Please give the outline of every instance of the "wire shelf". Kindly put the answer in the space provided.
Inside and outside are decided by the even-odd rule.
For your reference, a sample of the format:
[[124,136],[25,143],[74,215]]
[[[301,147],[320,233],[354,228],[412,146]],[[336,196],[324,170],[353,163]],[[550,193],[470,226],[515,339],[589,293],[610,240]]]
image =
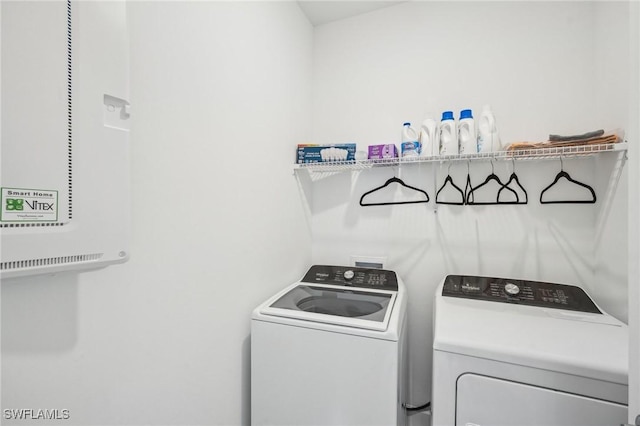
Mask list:
[[341,161],[322,163],[307,163],[294,165],[294,170],[307,170],[320,173],[364,170],[379,167],[395,167],[407,164],[414,164],[455,161],[509,160],[526,160],[547,159],[565,157],[588,156],[599,154],[605,152],[626,152],[628,145],[627,141],[618,143],[596,144],[556,147],[543,147],[494,152],[426,157],[393,158],[369,160]]

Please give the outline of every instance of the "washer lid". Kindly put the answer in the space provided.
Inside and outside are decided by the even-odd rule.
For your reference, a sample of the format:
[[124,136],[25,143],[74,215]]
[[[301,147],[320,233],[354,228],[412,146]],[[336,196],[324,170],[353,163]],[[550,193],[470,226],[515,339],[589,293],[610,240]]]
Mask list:
[[382,331],[386,331],[388,327],[390,318],[397,293],[393,291],[388,291],[368,289],[367,290],[328,285],[300,283],[276,296],[275,301],[268,304],[260,310],[262,314],[351,327]]

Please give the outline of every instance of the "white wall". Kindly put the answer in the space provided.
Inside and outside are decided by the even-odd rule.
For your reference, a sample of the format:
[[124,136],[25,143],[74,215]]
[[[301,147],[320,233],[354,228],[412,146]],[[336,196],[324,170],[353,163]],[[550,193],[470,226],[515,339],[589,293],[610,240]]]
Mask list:
[[[631,98],[630,81],[631,67],[630,38],[629,4],[625,2],[595,2],[595,29],[594,33],[595,53],[595,61],[593,65],[596,71],[595,78],[596,84],[592,85],[595,95],[596,115],[598,124],[608,129],[624,128],[628,137],[633,124],[629,104]],[[613,198],[604,203],[596,227],[596,275],[592,289],[594,296],[612,313],[616,313],[619,318],[626,322],[628,314],[627,297],[626,299],[628,257],[625,251],[619,248],[628,245],[629,227],[621,225],[626,223],[628,215],[628,166],[622,170],[621,177]],[[607,166],[601,161],[598,165],[597,171],[608,186],[615,183],[611,180],[607,180],[611,175]],[[621,164],[610,164],[615,167]],[[628,141],[634,141],[632,136]],[[613,177],[618,175],[615,171]]]
[[250,310],[281,287],[299,277],[310,262],[310,234],[292,167],[295,144],[309,134],[311,105],[312,27],[294,2],[131,2],[129,6],[132,124],[131,130],[133,222],[131,260],[126,264],[92,272],[9,280],[2,282],[2,408],[57,408],[70,410],[70,425],[158,424],[228,425],[249,423]]
[[[625,25],[607,36],[605,23],[617,19],[626,20],[625,6],[582,2],[409,2],[316,28],[314,53],[313,134],[315,143],[356,141],[361,149],[372,143],[399,143],[401,124],[407,120],[419,125],[428,112],[439,115],[442,111],[472,108],[477,116],[483,104],[492,105],[503,141],[543,141],[549,133],[572,134],[602,128],[626,126],[626,83],[615,81],[621,71],[608,71],[600,62],[600,57],[612,44],[621,43],[613,52],[623,52],[628,41]],[[308,188],[313,228],[313,262],[346,263],[352,254],[388,257],[387,267],[397,270],[407,283],[409,294],[411,404],[420,404],[430,399],[431,306],[435,287],[445,274],[483,274],[585,285],[606,311],[626,320],[626,173],[622,174],[618,192],[607,191],[618,157],[607,154],[598,159],[564,159],[564,168],[576,179],[592,184],[600,198],[596,205],[539,205],[539,194],[561,168],[558,160],[516,162],[515,168],[530,196],[528,206],[439,206],[436,214],[433,204],[362,208],[357,203],[362,194],[396,175],[434,195],[447,173],[447,164],[424,164],[315,177]],[[477,185],[492,171],[489,161],[471,164],[472,184]],[[451,173],[459,186],[464,186],[467,170],[466,162],[452,164]],[[494,169],[505,180],[514,166],[509,162],[495,162]],[[624,102],[605,114],[598,101]]]
[[315,36],[314,137],[320,141],[355,140],[365,143],[382,143],[398,140],[402,122],[407,121],[419,124],[430,110],[439,120],[441,111],[453,110],[457,118],[461,109],[472,108],[477,115],[483,104],[492,104],[504,140],[542,140],[552,131],[559,134],[581,131],[592,126],[596,109],[591,86],[595,74],[594,5],[588,2],[510,2],[502,4],[490,2],[407,2],[357,17],[317,27]]
[[[629,274],[629,315],[630,337],[629,348],[630,370],[628,423],[635,423],[636,416],[640,415],[640,249],[640,227],[638,223],[640,194],[640,173],[640,154],[637,143],[630,146],[629,159],[629,181],[637,184],[630,184],[628,190],[629,215],[628,219],[629,235],[629,262],[628,266]],[[629,92],[636,95],[629,98],[629,116],[630,122],[628,135],[630,140],[635,141],[640,140],[640,3],[632,2],[629,9],[630,43],[629,55],[630,59],[629,86]]]

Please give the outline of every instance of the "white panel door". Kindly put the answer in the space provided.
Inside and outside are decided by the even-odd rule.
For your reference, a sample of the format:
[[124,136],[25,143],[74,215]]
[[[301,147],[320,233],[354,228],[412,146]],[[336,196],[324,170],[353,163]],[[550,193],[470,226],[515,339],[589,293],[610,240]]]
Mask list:
[[503,426],[536,426],[540,425],[555,426],[595,426],[624,424],[627,417],[627,409],[625,405],[515,382],[472,374],[464,374],[457,381],[456,426]]

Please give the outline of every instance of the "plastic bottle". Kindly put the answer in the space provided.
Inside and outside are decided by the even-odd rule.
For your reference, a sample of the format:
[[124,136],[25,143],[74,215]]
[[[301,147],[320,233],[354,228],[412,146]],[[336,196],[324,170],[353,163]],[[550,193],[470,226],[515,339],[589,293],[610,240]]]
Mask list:
[[433,118],[429,117],[423,121],[420,132],[419,139],[421,146],[421,156],[424,157],[439,156],[439,140],[437,132],[437,123]]
[[440,155],[457,155],[458,153],[457,131],[453,113],[452,111],[444,111],[442,114],[442,119],[440,124],[439,135]]
[[420,151],[420,145],[418,139],[418,134],[415,129],[411,127],[411,123],[407,122],[403,124],[401,147],[401,153],[402,157],[415,157],[419,155]]
[[492,152],[501,150],[501,144],[495,123],[495,119],[489,105],[484,105],[483,110],[478,122],[477,148],[478,152]]
[[468,109],[460,111],[460,118],[458,124],[458,132],[459,154],[472,154],[477,153],[477,144],[475,128],[475,123],[472,114],[472,110]]

